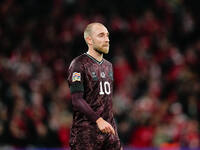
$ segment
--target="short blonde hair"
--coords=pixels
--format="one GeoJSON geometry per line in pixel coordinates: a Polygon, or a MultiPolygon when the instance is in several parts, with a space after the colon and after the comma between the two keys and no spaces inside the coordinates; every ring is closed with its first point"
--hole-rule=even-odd
{"type": "Polygon", "coordinates": [[[93,26],[96,25],[105,26],[103,24],[97,22],[91,23],[87,25],[84,31],[84,37],[86,44],[87,42],[86,38],[89,36],[91,36],[93,26]]]}

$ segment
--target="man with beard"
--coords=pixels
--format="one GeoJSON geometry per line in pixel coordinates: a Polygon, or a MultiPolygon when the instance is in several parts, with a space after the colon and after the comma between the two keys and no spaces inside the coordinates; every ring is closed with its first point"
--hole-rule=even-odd
{"type": "Polygon", "coordinates": [[[85,29],[84,34],[84,38],[88,46],[88,52],[77,57],[72,61],[68,71],[68,81],[70,88],[72,98],[73,114],[73,122],[71,130],[70,140],[70,144],[71,150],[118,150],[122,149],[120,143],[119,136],[118,138],[117,130],[113,115],[112,106],[113,82],[113,73],[112,64],[108,61],[103,58],[103,54],[107,54],[109,51],[109,33],[107,29],[103,24],[99,23],[90,23],[85,29]]]}

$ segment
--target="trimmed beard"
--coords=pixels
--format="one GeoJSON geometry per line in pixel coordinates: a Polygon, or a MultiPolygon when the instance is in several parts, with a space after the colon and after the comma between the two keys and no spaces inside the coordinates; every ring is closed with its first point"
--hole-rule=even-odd
{"type": "Polygon", "coordinates": [[[104,54],[104,53],[96,48],[93,49],[100,54],[104,54]]]}
{"type": "MultiPolygon", "coordinates": [[[[107,50],[104,50],[107,52],[104,52],[103,46],[102,48],[100,47],[94,47],[93,49],[100,54],[108,54],[107,50]]],[[[108,50],[109,52],[109,47],[108,50]]]]}

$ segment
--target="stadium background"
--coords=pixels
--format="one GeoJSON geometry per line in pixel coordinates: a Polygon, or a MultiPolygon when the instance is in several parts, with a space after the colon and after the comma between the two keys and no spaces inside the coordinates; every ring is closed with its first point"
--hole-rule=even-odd
{"type": "Polygon", "coordinates": [[[24,148],[55,147],[60,148],[68,146],[69,134],[72,118],[69,88],[66,79],[67,69],[71,60],[80,54],[86,52],[87,48],[83,38],[83,29],[90,22],[98,21],[106,25],[110,33],[110,54],[104,56],[113,63],[115,79],[114,100],[114,110],[121,140],[125,147],[140,148],[163,148],[176,147],[199,148],[200,80],[200,41],[199,34],[200,18],[198,1],[182,0],[117,0],[113,1],[107,0],[94,1],[90,0],[0,0],[0,7],[0,149],[24,148]]]}

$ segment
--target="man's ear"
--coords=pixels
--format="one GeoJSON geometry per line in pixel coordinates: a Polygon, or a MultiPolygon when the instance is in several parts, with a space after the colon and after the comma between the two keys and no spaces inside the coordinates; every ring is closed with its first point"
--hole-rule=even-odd
{"type": "Polygon", "coordinates": [[[86,40],[88,44],[88,45],[92,45],[93,43],[92,44],[92,39],[89,35],[88,37],[87,35],[86,40]]]}

